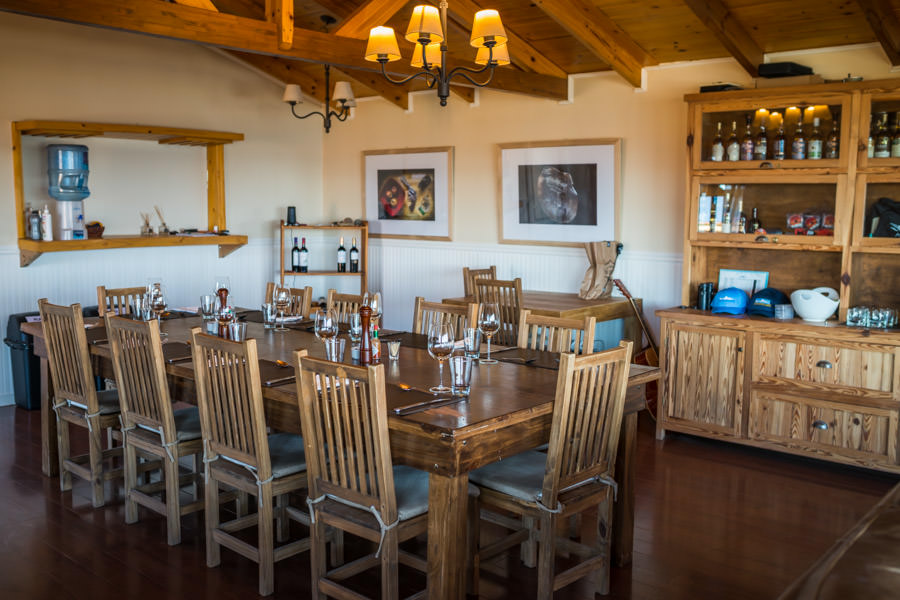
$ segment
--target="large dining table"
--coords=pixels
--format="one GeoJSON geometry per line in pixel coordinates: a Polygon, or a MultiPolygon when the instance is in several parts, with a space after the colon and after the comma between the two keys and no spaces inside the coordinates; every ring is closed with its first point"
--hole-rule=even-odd
{"type": "MultiPolygon", "coordinates": [[[[473,370],[470,400],[400,417],[389,411],[392,460],[429,472],[429,508],[427,554],[428,598],[459,599],[466,595],[466,538],[467,504],[468,474],[471,470],[545,443],[549,438],[558,371],[554,369],[506,362],[478,366],[473,370]]],[[[614,563],[624,564],[630,561],[633,529],[634,461],[637,414],[644,405],[644,385],[659,378],[659,369],[632,364],[615,473],[620,487],[613,522],[614,563]]],[[[388,409],[409,403],[409,396],[397,383],[424,390],[438,381],[438,364],[422,349],[409,344],[401,346],[398,361],[384,360],[388,409]]],[[[57,473],[56,424],[50,405],[52,387],[46,364],[46,350],[40,323],[22,323],[21,330],[34,336],[35,354],[41,358],[42,388],[41,400],[43,472],[50,477],[57,473]]],[[[264,329],[261,324],[249,322],[247,334],[256,340],[260,359],[290,361],[293,349],[307,348],[311,356],[324,357],[324,346],[307,330],[291,330],[282,333],[264,329]]],[[[300,433],[297,384],[290,382],[263,388],[267,424],[274,429],[300,433]]],[[[193,401],[193,369],[190,360],[166,365],[178,398],[193,401]]],[[[111,374],[108,345],[103,342],[102,322],[88,330],[95,371],[104,375],[111,374]]],[[[191,328],[202,325],[197,316],[163,321],[162,330],[168,334],[167,342],[189,341],[191,328]]]]}

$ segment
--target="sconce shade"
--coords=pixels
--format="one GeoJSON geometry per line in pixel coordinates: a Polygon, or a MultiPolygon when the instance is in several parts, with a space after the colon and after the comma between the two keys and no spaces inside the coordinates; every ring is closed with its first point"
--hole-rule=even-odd
{"type": "Polygon", "coordinates": [[[370,30],[365,57],[366,60],[375,62],[381,59],[389,62],[401,59],[401,57],[395,34],[393,28],[382,26],[377,26],[370,30]]]}
{"type": "Polygon", "coordinates": [[[492,49],[492,56],[491,60],[494,65],[506,65],[510,64],[510,61],[507,44],[502,44],[491,49],[483,46],[478,49],[475,61],[476,64],[483,65],[487,64],[489,53],[492,49]]]}
{"type": "Polygon", "coordinates": [[[350,83],[345,81],[340,81],[335,83],[333,95],[333,100],[340,102],[341,100],[348,101],[354,101],[354,95],[350,83]]]}
{"type": "Polygon", "coordinates": [[[303,102],[301,89],[299,85],[293,84],[288,84],[285,88],[282,100],[287,103],[301,103],[303,102]]]}
{"type": "Polygon", "coordinates": [[[488,45],[501,45],[507,43],[507,37],[500,18],[498,11],[493,9],[487,9],[476,12],[474,19],[470,43],[474,47],[478,48],[488,45]]]}
{"type": "MultiPolygon", "coordinates": [[[[441,60],[440,42],[425,45],[425,59],[430,67],[435,65],[440,66],[441,60]]],[[[411,61],[411,66],[415,68],[419,68],[423,67],[422,54],[422,46],[417,44],[414,49],[411,61]]]]}
{"type": "Polygon", "coordinates": [[[436,7],[429,5],[419,5],[414,8],[406,33],[405,39],[414,43],[428,44],[443,41],[444,35],[442,30],[440,14],[436,7]]]}

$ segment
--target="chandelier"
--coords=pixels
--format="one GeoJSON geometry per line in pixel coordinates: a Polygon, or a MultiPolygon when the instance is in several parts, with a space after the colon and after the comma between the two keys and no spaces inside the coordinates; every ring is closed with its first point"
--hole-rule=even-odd
{"type": "Polygon", "coordinates": [[[404,84],[418,77],[423,77],[430,89],[436,89],[441,106],[446,106],[449,95],[450,81],[454,76],[459,76],[475,86],[484,87],[490,83],[496,66],[509,64],[506,35],[498,11],[491,9],[477,11],[473,22],[470,44],[478,50],[475,61],[481,68],[456,67],[451,70],[447,68],[447,47],[446,38],[448,1],[442,0],[439,9],[430,5],[420,5],[415,7],[404,38],[416,44],[410,66],[420,69],[416,73],[400,80],[391,79],[384,66],[401,58],[395,34],[393,28],[381,26],[371,29],[365,55],[366,60],[380,62],[383,76],[392,83],[399,85],[404,84]],[[488,71],[488,78],[480,83],[471,77],[488,71]]]}
{"type": "Polygon", "coordinates": [[[333,119],[344,122],[350,114],[350,109],[357,105],[349,82],[341,81],[335,83],[333,96],[330,92],[330,65],[325,64],[325,103],[323,111],[314,111],[304,115],[297,114],[296,105],[303,102],[301,87],[295,84],[287,84],[282,100],[290,104],[293,116],[299,119],[305,119],[313,115],[320,115],[324,121],[325,132],[329,133],[333,119]],[[341,105],[339,111],[331,110],[331,104],[332,98],[341,105]]]}

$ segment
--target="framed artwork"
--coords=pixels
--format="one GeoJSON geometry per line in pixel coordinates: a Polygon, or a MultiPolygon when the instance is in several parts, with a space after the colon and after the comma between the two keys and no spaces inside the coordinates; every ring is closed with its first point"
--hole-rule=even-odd
{"type": "Polygon", "coordinates": [[[620,139],[592,139],[548,142],[500,144],[501,186],[499,218],[501,243],[518,243],[578,246],[585,242],[617,239],[620,150],[620,139]]]}
{"type": "Polygon", "coordinates": [[[411,238],[451,241],[453,147],[433,148],[363,151],[364,193],[364,214],[369,224],[370,235],[374,237],[411,238]]]}
{"type": "Polygon", "coordinates": [[[742,290],[749,296],[756,292],[768,287],[769,272],[765,271],[758,271],[725,269],[719,269],[718,291],[732,286],[742,290]]]}

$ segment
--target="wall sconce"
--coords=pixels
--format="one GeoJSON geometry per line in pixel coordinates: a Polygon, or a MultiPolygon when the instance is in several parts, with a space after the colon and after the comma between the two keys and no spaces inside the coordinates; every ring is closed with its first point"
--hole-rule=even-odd
{"type": "Polygon", "coordinates": [[[304,115],[298,115],[296,111],[296,105],[303,102],[302,94],[300,86],[295,84],[288,84],[285,89],[282,100],[290,104],[293,116],[299,119],[305,119],[315,114],[323,117],[325,132],[329,132],[332,124],[332,120],[345,121],[350,113],[350,108],[355,107],[356,102],[349,82],[341,81],[335,83],[333,99],[340,103],[340,111],[335,111],[330,108],[332,99],[330,92],[330,65],[325,64],[325,94],[326,92],[324,111],[314,111],[304,115]]]}

